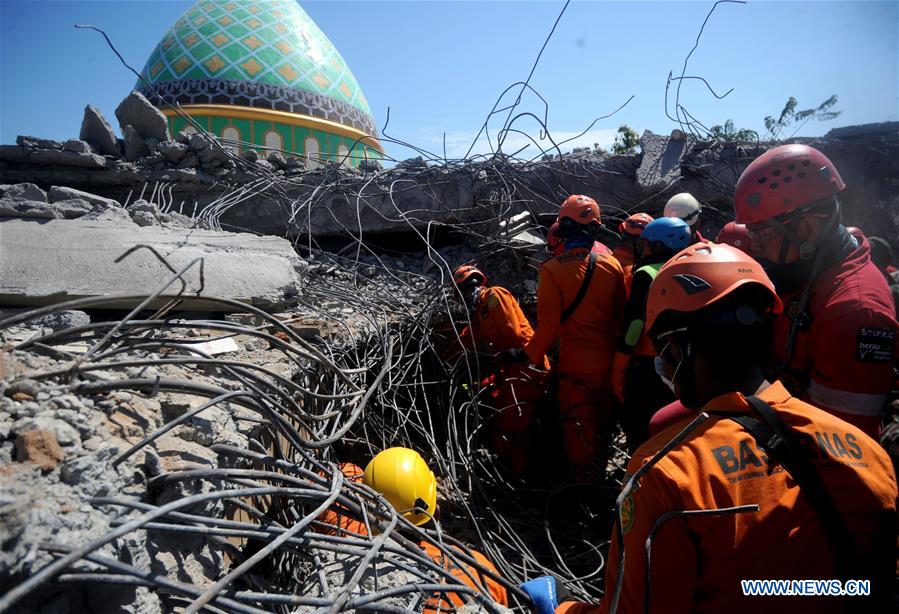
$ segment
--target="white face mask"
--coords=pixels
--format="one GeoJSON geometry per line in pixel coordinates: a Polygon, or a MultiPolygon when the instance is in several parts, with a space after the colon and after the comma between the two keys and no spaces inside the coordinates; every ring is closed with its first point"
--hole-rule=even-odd
{"type": "Polygon", "coordinates": [[[666,377],[664,369],[664,363],[660,356],[665,353],[670,343],[670,341],[654,359],[654,370],[661,380],[671,391],[676,396],[674,384],[674,381],[680,368],[683,363],[684,358],[681,359],[675,369],[670,380],[666,377]]]}
{"type": "Polygon", "coordinates": [[[658,355],[654,359],[654,368],[656,373],[664,384],[670,389],[673,394],[675,392],[674,383],[666,377],[663,366],[664,364],[662,360],[658,355]]]}

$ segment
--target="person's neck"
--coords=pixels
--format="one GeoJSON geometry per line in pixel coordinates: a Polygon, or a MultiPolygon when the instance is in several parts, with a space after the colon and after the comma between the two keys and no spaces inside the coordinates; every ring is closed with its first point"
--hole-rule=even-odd
{"type": "Polygon", "coordinates": [[[710,377],[709,381],[713,382],[703,396],[703,405],[709,401],[721,395],[738,392],[745,396],[753,396],[760,393],[771,385],[766,379],[761,367],[758,366],[737,371],[724,369],[710,377]]]}

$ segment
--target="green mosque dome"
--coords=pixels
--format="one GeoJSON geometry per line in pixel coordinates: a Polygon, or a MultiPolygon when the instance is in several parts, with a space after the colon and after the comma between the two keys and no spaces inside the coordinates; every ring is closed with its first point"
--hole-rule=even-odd
{"type": "MultiPolygon", "coordinates": [[[[187,114],[219,136],[248,144],[332,158],[352,150],[353,163],[382,149],[372,136],[376,129],[367,100],[353,74],[333,44],[295,0],[199,0],[167,31],[151,54],[141,74],[149,84],[138,82],[136,89],[155,101],[154,91],[170,104],[179,103],[187,114]]],[[[188,124],[172,110],[163,108],[174,131],[188,124]]]]}

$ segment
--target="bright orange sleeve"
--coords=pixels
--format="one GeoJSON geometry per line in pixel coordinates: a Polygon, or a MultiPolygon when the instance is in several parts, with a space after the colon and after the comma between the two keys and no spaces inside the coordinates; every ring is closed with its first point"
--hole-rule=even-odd
{"type": "Polygon", "coordinates": [[[562,296],[560,287],[552,274],[548,272],[545,266],[540,268],[537,293],[538,307],[538,324],[534,335],[525,347],[526,353],[533,364],[542,364],[544,357],[559,334],[562,305],[562,296]]]}
{"type": "MultiPolygon", "coordinates": [[[[618,613],[644,612],[644,601],[648,588],[646,584],[646,542],[657,520],[667,511],[683,509],[678,485],[661,464],[657,464],[642,479],[639,486],[624,503],[622,517],[624,521],[624,575],[618,613]]],[[[653,533],[651,551],[652,579],[649,612],[690,612],[697,576],[697,559],[696,546],[690,536],[684,517],[675,515],[666,521],[653,533]]],[[[618,569],[618,523],[617,518],[607,559],[605,582],[606,590],[602,603],[604,610],[610,610],[618,569]]],[[[646,459],[636,458],[629,463],[628,474],[633,475],[646,459]]]]}
{"type": "Polygon", "coordinates": [[[524,318],[517,301],[511,293],[503,288],[494,287],[487,290],[491,294],[487,297],[488,313],[491,320],[492,328],[495,332],[495,338],[504,340],[521,339],[521,344],[515,347],[522,347],[527,340],[521,338],[520,318],[524,318]],[[496,303],[490,300],[495,297],[496,303]]]}

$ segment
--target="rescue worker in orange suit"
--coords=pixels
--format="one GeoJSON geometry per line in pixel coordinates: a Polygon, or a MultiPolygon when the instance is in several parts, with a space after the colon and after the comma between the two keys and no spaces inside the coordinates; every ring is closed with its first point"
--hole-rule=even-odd
{"type": "Polygon", "coordinates": [[[643,213],[637,213],[629,216],[619,224],[620,241],[611,254],[617,259],[623,268],[625,279],[625,285],[629,292],[633,270],[639,258],[638,241],[643,230],[653,219],[650,215],[643,213]]]}
{"type": "Polygon", "coordinates": [[[615,342],[625,302],[625,291],[622,267],[614,257],[600,254],[592,248],[601,223],[599,205],[590,196],[572,195],[563,202],[559,215],[559,233],[564,243],[564,251],[541,264],[538,282],[538,323],[536,332],[525,347],[526,356],[533,364],[542,364],[544,356],[558,338],[559,342],[558,376],[559,382],[557,395],[566,453],[577,480],[596,480],[602,471],[612,422],[612,395],[609,381],[615,342]]]}
{"type": "Polygon", "coordinates": [[[709,415],[666,451],[662,449],[690,424],[689,418],[672,425],[640,447],[627,468],[637,485],[624,493],[607,561],[605,591],[600,607],[567,601],[558,582],[549,575],[523,584],[541,614],[603,611],[684,613],[891,612],[896,548],[896,477],[885,450],[859,429],[791,395],[780,381],[766,381],[764,364],[770,340],[770,321],[783,307],[761,265],[730,245],[693,244],[662,267],[649,293],[647,324],[659,355],[660,371],[685,406],[709,415]],[[869,597],[801,596],[745,596],[741,580],[848,579],[871,581],[869,597]]]}
{"type": "MultiPolygon", "coordinates": [[[[435,475],[417,452],[408,448],[394,447],[382,451],[371,460],[363,472],[358,466],[351,463],[342,464],[341,469],[349,481],[364,484],[383,495],[389,504],[405,519],[417,526],[426,528],[437,512],[437,484],[435,475]]],[[[462,568],[432,541],[423,540],[418,544],[434,562],[454,577],[456,583],[469,587],[488,596],[491,600],[504,606],[508,605],[507,590],[495,579],[500,574],[493,564],[479,551],[451,546],[455,559],[461,562],[462,568]],[[460,554],[476,561],[477,566],[459,560],[460,554]]],[[[318,520],[326,526],[319,531],[331,535],[346,534],[368,536],[368,531],[365,524],[340,508],[325,510],[318,520]]],[[[450,612],[472,599],[464,597],[471,593],[435,592],[428,600],[423,610],[427,613],[450,612]]],[[[441,578],[440,582],[445,583],[447,578],[441,578]]]]}
{"type": "MultiPolygon", "coordinates": [[[[675,400],[655,412],[650,419],[649,428],[649,435],[653,436],[671,424],[682,419],[683,417],[691,414],[690,410],[684,407],[679,401],[675,400]]],[[[729,245],[751,255],[751,240],[746,226],[735,222],[728,222],[717,235],[715,242],[729,245]]]]}
{"type": "Polygon", "coordinates": [[[754,255],[768,272],[786,308],[776,323],[773,350],[776,368],[791,393],[854,424],[876,439],[885,402],[893,381],[894,350],[897,327],[892,297],[885,279],[871,259],[869,242],[852,236],[840,223],[840,206],[836,195],[846,187],[836,167],[819,151],[806,145],[794,144],[773,148],[749,164],[738,180],[735,191],[736,222],[748,225],[754,255]]]}
{"type": "Polygon", "coordinates": [[[691,243],[690,227],[680,218],[664,217],[653,221],[646,226],[640,238],[641,261],[648,263],[641,266],[634,272],[630,294],[624,312],[623,325],[619,335],[612,373],[612,387],[616,397],[621,404],[620,421],[627,440],[627,449],[631,453],[648,438],[648,425],[653,413],[674,398],[669,390],[655,375],[654,359],[656,354],[651,342],[645,333],[646,303],[650,286],[660,269],[673,255],[691,243]]]}
{"type": "Polygon", "coordinates": [[[667,202],[664,208],[663,213],[664,217],[673,217],[682,219],[691,227],[692,242],[701,242],[706,241],[699,231],[699,219],[702,209],[701,205],[695,197],[686,191],[672,196],[667,202]]]}
{"type": "MultiPolygon", "coordinates": [[[[524,473],[528,459],[529,430],[533,421],[537,403],[543,395],[548,364],[544,356],[535,368],[519,361],[500,360],[495,372],[481,380],[482,389],[490,386],[490,403],[494,412],[490,420],[490,436],[492,448],[513,473],[520,476],[524,473]]],[[[507,289],[497,286],[487,287],[485,274],[474,266],[464,265],[455,269],[452,279],[459,296],[468,311],[471,324],[462,330],[460,338],[465,349],[502,356],[506,350],[520,350],[533,337],[533,330],[514,296],[507,289]]]]}
{"type": "Polygon", "coordinates": [[[751,255],[751,241],[749,237],[748,229],[745,225],[734,222],[728,222],[722,229],[717,236],[715,242],[727,244],[737,248],[746,253],[751,255]]]}

